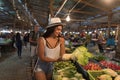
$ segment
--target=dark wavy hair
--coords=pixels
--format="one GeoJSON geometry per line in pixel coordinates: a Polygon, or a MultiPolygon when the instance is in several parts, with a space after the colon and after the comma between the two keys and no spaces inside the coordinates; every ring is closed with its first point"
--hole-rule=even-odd
{"type": "Polygon", "coordinates": [[[45,33],[43,35],[44,38],[47,38],[48,37],[54,32],[55,28],[59,26],[60,25],[58,25],[48,28],[47,29],[45,33]]]}
{"type": "Polygon", "coordinates": [[[16,32],[16,41],[22,40],[21,39],[19,31],[17,34],[16,32]]]}

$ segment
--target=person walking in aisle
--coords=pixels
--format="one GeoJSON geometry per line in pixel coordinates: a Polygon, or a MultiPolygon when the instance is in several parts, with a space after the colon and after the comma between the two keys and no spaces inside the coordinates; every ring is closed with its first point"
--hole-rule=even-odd
{"type": "Polygon", "coordinates": [[[61,61],[62,59],[63,54],[65,54],[65,47],[64,43],[65,41],[63,37],[60,37],[61,31],[62,33],[63,25],[61,22],[60,18],[51,18],[51,21],[50,21],[46,31],[43,35],[43,36],[38,39],[38,60],[35,66],[35,76],[36,80],[52,80],[53,67],[53,63],[57,61],[61,61]]]}
{"type": "Polygon", "coordinates": [[[36,54],[37,41],[37,40],[39,37],[39,26],[37,25],[34,26],[34,31],[31,31],[30,34],[29,38],[30,46],[30,52],[31,54],[30,55],[32,59],[36,54]]]}
{"type": "Polygon", "coordinates": [[[13,32],[11,32],[11,40],[12,40],[11,44],[13,49],[15,49],[14,45],[15,43],[15,33],[13,32]]]}
{"type": "Polygon", "coordinates": [[[24,47],[26,49],[27,49],[27,45],[29,41],[29,37],[28,33],[25,33],[23,37],[24,47]]]}
{"type": "Polygon", "coordinates": [[[22,42],[20,33],[18,33],[20,32],[16,33],[15,40],[17,49],[18,57],[21,58],[22,48],[22,42]]]}

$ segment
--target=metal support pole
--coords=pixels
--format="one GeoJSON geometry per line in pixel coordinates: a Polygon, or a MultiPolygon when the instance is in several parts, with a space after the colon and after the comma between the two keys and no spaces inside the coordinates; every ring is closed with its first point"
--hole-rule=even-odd
{"type": "Polygon", "coordinates": [[[64,2],[56,13],[54,17],[56,17],[58,14],[62,9],[65,4],[68,0],[65,0],[64,2]]]}

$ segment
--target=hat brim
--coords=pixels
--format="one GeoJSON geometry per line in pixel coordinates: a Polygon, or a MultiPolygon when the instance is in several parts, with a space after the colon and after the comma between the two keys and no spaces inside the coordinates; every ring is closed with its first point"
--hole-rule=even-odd
{"type": "Polygon", "coordinates": [[[58,25],[64,26],[66,24],[60,23],[53,23],[55,24],[51,24],[47,26],[46,27],[46,28],[50,28],[58,25]]]}

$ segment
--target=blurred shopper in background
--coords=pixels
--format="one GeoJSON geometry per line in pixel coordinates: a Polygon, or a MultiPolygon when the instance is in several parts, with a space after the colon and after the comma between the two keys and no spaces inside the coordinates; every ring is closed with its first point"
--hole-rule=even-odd
{"type": "Polygon", "coordinates": [[[98,39],[98,44],[99,52],[102,53],[104,52],[104,45],[106,44],[106,40],[104,38],[102,34],[99,34],[98,39]]]}
{"type": "Polygon", "coordinates": [[[15,45],[15,33],[13,32],[11,32],[11,37],[12,43],[11,41],[12,47],[13,48],[15,48],[14,43],[15,45]]]}
{"type": "Polygon", "coordinates": [[[20,33],[18,33],[20,32],[16,33],[15,40],[17,50],[18,56],[20,58],[21,58],[22,48],[22,42],[20,33]]]}
{"type": "Polygon", "coordinates": [[[36,53],[37,41],[39,37],[39,27],[40,26],[36,25],[34,26],[34,30],[30,32],[29,40],[30,44],[30,52],[31,52],[30,56],[33,57],[37,54],[36,53]]]}
{"type": "Polygon", "coordinates": [[[107,47],[113,48],[114,50],[115,46],[115,39],[114,35],[110,35],[110,37],[108,38],[106,43],[107,47]]]}
{"type": "Polygon", "coordinates": [[[29,41],[29,34],[27,33],[26,32],[23,38],[24,46],[26,50],[27,46],[27,45],[29,41]]]}
{"type": "Polygon", "coordinates": [[[60,19],[58,18],[51,18],[51,20],[48,26],[47,25],[47,29],[42,38],[41,36],[38,41],[38,60],[35,67],[35,74],[36,80],[52,80],[53,70],[53,62],[60,61],[62,60],[62,57],[65,52],[65,46],[64,42],[65,42],[64,38],[60,36],[61,33],[63,28],[63,24],[62,24],[60,19]]]}
{"type": "Polygon", "coordinates": [[[98,33],[94,31],[93,31],[91,35],[91,42],[93,45],[94,46],[95,46],[98,39],[98,33]]]}

